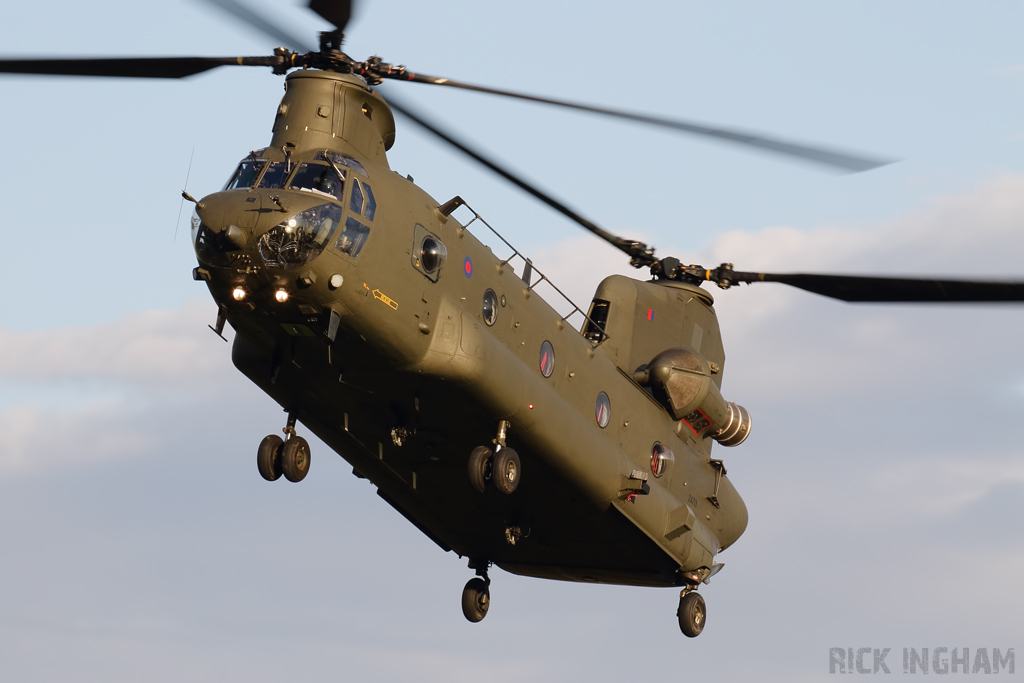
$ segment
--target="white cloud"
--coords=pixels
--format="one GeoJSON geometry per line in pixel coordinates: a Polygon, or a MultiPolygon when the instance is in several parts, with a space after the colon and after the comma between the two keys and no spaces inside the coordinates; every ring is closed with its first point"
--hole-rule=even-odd
{"type": "Polygon", "coordinates": [[[103,379],[150,385],[154,382],[181,385],[223,367],[224,353],[216,353],[214,341],[224,345],[206,328],[216,312],[213,303],[191,302],[179,310],[147,311],[130,315],[113,323],[86,327],[72,327],[26,332],[0,328],[0,378],[40,381],[103,379]]]}
{"type": "Polygon", "coordinates": [[[109,324],[26,332],[0,328],[0,432],[5,435],[0,454],[0,478],[59,468],[81,468],[120,458],[135,457],[151,452],[160,437],[152,418],[185,401],[202,403],[215,400],[226,379],[239,375],[230,364],[230,346],[217,338],[205,327],[213,306],[192,301],[178,310],[140,312],[109,324]]]}

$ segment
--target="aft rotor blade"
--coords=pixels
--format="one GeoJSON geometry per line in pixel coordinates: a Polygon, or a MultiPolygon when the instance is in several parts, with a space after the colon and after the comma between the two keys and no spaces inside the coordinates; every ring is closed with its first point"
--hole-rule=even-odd
{"type": "Polygon", "coordinates": [[[450,133],[442,130],[438,126],[412,110],[409,106],[397,100],[389,94],[386,100],[391,107],[434,135],[556,210],[624,252],[635,258],[642,258],[651,254],[650,250],[643,243],[626,240],[606,231],[568,207],[566,205],[472,148],[468,144],[457,139],[450,133]]]}
{"type": "Polygon", "coordinates": [[[253,28],[280,42],[281,46],[305,52],[314,50],[304,40],[296,37],[281,28],[275,23],[261,14],[235,0],[201,0],[206,3],[214,6],[230,14],[246,23],[253,28]]]}
{"type": "Polygon", "coordinates": [[[634,121],[734,143],[821,164],[853,173],[867,171],[889,164],[894,161],[846,153],[821,147],[796,143],[738,130],[652,116],[626,111],[601,107],[458,82],[450,79],[411,73],[406,71],[385,76],[395,79],[457,88],[579,110],[634,121]]]}
{"type": "Polygon", "coordinates": [[[336,26],[338,30],[343,32],[345,27],[351,18],[352,6],[351,0],[310,0],[308,5],[311,10],[329,22],[336,26]]]}
{"type": "Polygon", "coordinates": [[[282,60],[277,57],[229,57],[221,58],[199,57],[121,57],[117,58],[68,58],[0,60],[0,73],[51,75],[174,79],[187,77],[222,66],[236,65],[249,66],[275,66],[282,60]]]}
{"type": "Polygon", "coordinates": [[[784,274],[735,272],[726,275],[730,283],[745,282],[779,282],[825,296],[849,302],[878,302],[901,303],[955,302],[966,303],[997,302],[1024,302],[1024,281],[988,281],[831,275],[811,274],[784,274]]]}

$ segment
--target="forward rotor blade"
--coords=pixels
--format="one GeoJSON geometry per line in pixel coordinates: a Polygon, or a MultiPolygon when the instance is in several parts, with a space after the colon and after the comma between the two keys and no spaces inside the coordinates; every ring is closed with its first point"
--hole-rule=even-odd
{"type": "Polygon", "coordinates": [[[244,22],[251,27],[280,42],[281,46],[304,52],[315,50],[304,40],[296,37],[281,28],[271,20],[250,8],[234,0],[201,0],[206,3],[214,6],[230,14],[244,22]]]}
{"type": "Polygon", "coordinates": [[[564,204],[475,150],[465,143],[454,138],[451,133],[444,131],[413,110],[407,105],[397,100],[388,93],[387,102],[391,107],[434,135],[556,210],[635,259],[651,256],[651,251],[642,243],[623,239],[599,227],[564,204]]]}
{"type": "Polygon", "coordinates": [[[669,128],[701,136],[714,138],[825,165],[853,173],[871,170],[894,162],[894,161],[849,154],[821,147],[785,141],[738,130],[709,126],[692,122],[662,118],[620,110],[606,108],[458,82],[448,79],[407,72],[397,72],[386,77],[395,79],[457,88],[568,108],[669,128]]]}
{"type": "Polygon", "coordinates": [[[779,282],[828,297],[850,302],[918,303],[943,302],[977,303],[982,302],[1024,302],[1024,281],[986,281],[904,278],[807,274],[735,273],[728,274],[729,283],[744,282],[779,282]]]}
{"type": "Polygon", "coordinates": [[[71,58],[0,60],[0,73],[51,75],[150,78],[174,79],[187,77],[222,66],[236,65],[249,66],[275,66],[281,60],[277,57],[228,57],[222,58],[192,57],[120,57],[116,58],[71,58]]]}
{"type": "Polygon", "coordinates": [[[336,26],[338,30],[343,32],[345,27],[351,18],[352,6],[351,0],[310,0],[308,5],[311,10],[329,22],[336,26]]]}

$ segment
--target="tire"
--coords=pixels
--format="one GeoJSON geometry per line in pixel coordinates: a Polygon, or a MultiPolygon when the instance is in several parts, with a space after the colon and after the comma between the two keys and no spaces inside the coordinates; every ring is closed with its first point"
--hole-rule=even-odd
{"type": "Polygon", "coordinates": [[[301,437],[293,436],[282,445],[280,459],[280,468],[285,477],[291,482],[296,483],[302,480],[308,472],[310,464],[310,450],[307,441],[301,437]]]}
{"type": "Polygon", "coordinates": [[[521,479],[521,461],[516,451],[510,448],[502,448],[495,455],[492,470],[492,482],[496,490],[504,494],[512,494],[518,486],[521,479]]]}
{"type": "Polygon", "coordinates": [[[692,638],[697,637],[702,631],[706,623],[706,608],[705,601],[699,593],[692,591],[681,598],[677,614],[681,631],[686,636],[692,638]]]}
{"type": "Polygon", "coordinates": [[[482,621],[488,612],[490,598],[488,585],[483,579],[476,577],[467,582],[462,595],[462,608],[464,615],[469,622],[476,623],[482,621]]]}
{"type": "Polygon", "coordinates": [[[473,489],[484,494],[489,477],[493,454],[492,450],[484,446],[479,446],[474,448],[470,455],[468,465],[468,471],[469,481],[473,489]]]}
{"type": "Polygon", "coordinates": [[[283,441],[278,435],[268,435],[261,442],[258,449],[257,460],[258,469],[262,477],[268,481],[275,481],[283,474],[280,465],[279,454],[283,441]]]}

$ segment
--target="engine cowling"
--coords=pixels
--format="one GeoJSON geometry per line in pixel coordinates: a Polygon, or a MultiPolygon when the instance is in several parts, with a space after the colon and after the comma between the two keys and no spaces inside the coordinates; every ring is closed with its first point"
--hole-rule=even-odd
{"type": "Polygon", "coordinates": [[[634,373],[634,379],[643,386],[650,387],[655,398],[668,410],[675,420],[683,421],[698,435],[711,437],[724,446],[736,446],[743,442],[750,433],[751,419],[747,410],[735,403],[726,401],[713,381],[711,364],[697,352],[690,348],[678,347],[661,352],[644,368],[634,373]]]}

